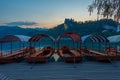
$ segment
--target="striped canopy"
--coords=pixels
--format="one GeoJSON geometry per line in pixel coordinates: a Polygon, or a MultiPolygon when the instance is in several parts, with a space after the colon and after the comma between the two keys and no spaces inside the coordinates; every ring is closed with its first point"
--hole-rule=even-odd
{"type": "Polygon", "coordinates": [[[83,41],[92,40],[92,42],[109,42],[109,41],[105,36],[98,34],[94,34],[89,36],[86,38],[87,39],[83,41]]]}
{"type": "Polygon", "coordinates": [[[80,35],[76,33],[72,32],[66,32],[68,33],[64,33],[58,36],[57,41],[61,41],[59,40],[63,37],[69,37],[74,41],[82,41],[80,35]]]}
{"type": "Polygon", "coordinates": [[[36,42],[40,41],[41,38],[47,38],[47,37],[51,39],[53,41],[55,41],[53,37],[46,34],[38,34],[29,39],[29,42],[36,42]]]}

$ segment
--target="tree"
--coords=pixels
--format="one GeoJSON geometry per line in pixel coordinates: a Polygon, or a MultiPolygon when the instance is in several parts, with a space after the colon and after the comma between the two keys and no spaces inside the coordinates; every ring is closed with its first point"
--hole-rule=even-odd
{"type": "Polygon", "coordinates": [[[88,11],[90,12],[90,16],[92,12],[96,9],[97,11],[97,13],[98,19],[100,15],[104,15],[102,16],[108,18],[106,19],[110,18],[114,18],[114,21],[115,19],[118,23],[120,20],[120,0],[94,0],[92,4],[88,6],[90,7],[89,8],[88,11]]]}

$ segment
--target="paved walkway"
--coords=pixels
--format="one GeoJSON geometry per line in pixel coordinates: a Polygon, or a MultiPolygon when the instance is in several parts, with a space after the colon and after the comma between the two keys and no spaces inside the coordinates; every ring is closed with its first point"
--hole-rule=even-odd
{"type": "MultiPolygon", "coordinates": [[[[10,64],[0,65],[0,72],[1,74],[6,76],[11,80],[102,80],[100,79],[105,80],[120,80],[120,61],[116,61],[111,63],[92,62],[93,61],[84,61],[84,62],[77,64],[70,64],[62,62],[51,62],[44,64],[29,64],[25,62],[17,63],[10,64]],[[31,68],[32,66],[32,70],[31,68]]],[[[0,80],[2,80],[1,78],[0,80]]]]}

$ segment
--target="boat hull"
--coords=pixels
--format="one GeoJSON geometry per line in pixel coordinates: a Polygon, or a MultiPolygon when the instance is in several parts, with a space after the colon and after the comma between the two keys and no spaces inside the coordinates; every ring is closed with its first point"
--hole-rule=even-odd
{"type": "Polygon", "coordinates": [[[95,56],[85,55],[88,60],[93,60],[97,61],[104,62],[115,60],[117,59],[117,56],[100,56],[102,55],[95,56]]]}
{"type": "Polygon", "coordinates": [[[6,55],[0,56],[0,64],[12,63],[16,62],[20,62],[25,59],[24,58],[27,54],[28,56],[29,48],[27,48],[21,51],[18,51],[12,54],[8,54],[6,55]]]}
{"type": "Polygon", "coordinates": [[[88,60],[92,60],[96,61],[105,62],[113,60],[116,60],[118,56],[116,54],[112,54],[107,52],[107,54],[99,52],[100,51],[90,50],[86,49],[88,48],[84,48],[82,51],[85,56],[88,60]]]}
{"type": "Polygon", "coordinates": [[[49,58],[45,57],[26,57],[26,61],[29,63],[43,63],[48,62],[49,58]]]}
{"type": "Polygon", "coordinates": [[[2,58],[4,57],[0,58],[0,64],[12,63],[17,62],[21,62],[24,58],[25,57],[13,58],[15,57],[7,58],[2,58]]]}
{"type": "Polygon", "coordinates": [[[78,63],[82,61],[82,57],[81,53],[77,50],[70,50],[69,47],[65,46],[62,46],[64,47],[60,47],[62,48],[58,50],[58,55],[61,57],[64,62],[71,63],[78,63]]]}
{"type": "Polygon", "coordinates": [[[53,54],[54,53],[54,49],[51,47],[46,47],[42,49],[39,50],[41,51],[39,51],[36,53],[35,54],[36,50],[34,53],[30,54],[26,57],[25,56],[25,60],[29,63],[43,63],[48,62],[50,58],[53,54]],[[37,55],[36,56],[36,54],[37,54],[37,55]],[[33,57],[33,55],[34,55],[34,56],[33,57]]]}
{"type": "Polygon", "coordinates": [[[62,58],[64,62],[71,63],[78,63],[82,61],[82,57],[60,57],[62,58]]]}

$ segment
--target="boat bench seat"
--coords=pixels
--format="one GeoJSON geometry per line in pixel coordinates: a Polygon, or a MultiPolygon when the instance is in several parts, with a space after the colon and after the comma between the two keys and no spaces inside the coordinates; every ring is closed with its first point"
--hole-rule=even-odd
{"type": "Polygon", "coordinates": [[[70,52],[71,52],[76,56],[81,56],[79,52],[76,50],[70,50],[70,52]]]}
{"type": "Polygon", "coordinates": [[[35,51],[37,52],[29,56],[31,57],[35,57],[39,55],[39,54],[43,52],[43,50],[38,50],[40,51],[35,51]]]}
{"type": "Polygon", "coordinates": [[[91,50],[89,50],[89,52],[94,53],[98,55],[106,56],[107,54],[102,53],[97,51],[91,50]]]}
{"type": "Polygon", "coordinates": [[[61,56],[70,57],[72,56],[66,52],[67,53],[61,54],[64,52],[61,50],[59,50],[59,54],[60,52],[61,56]]]}

